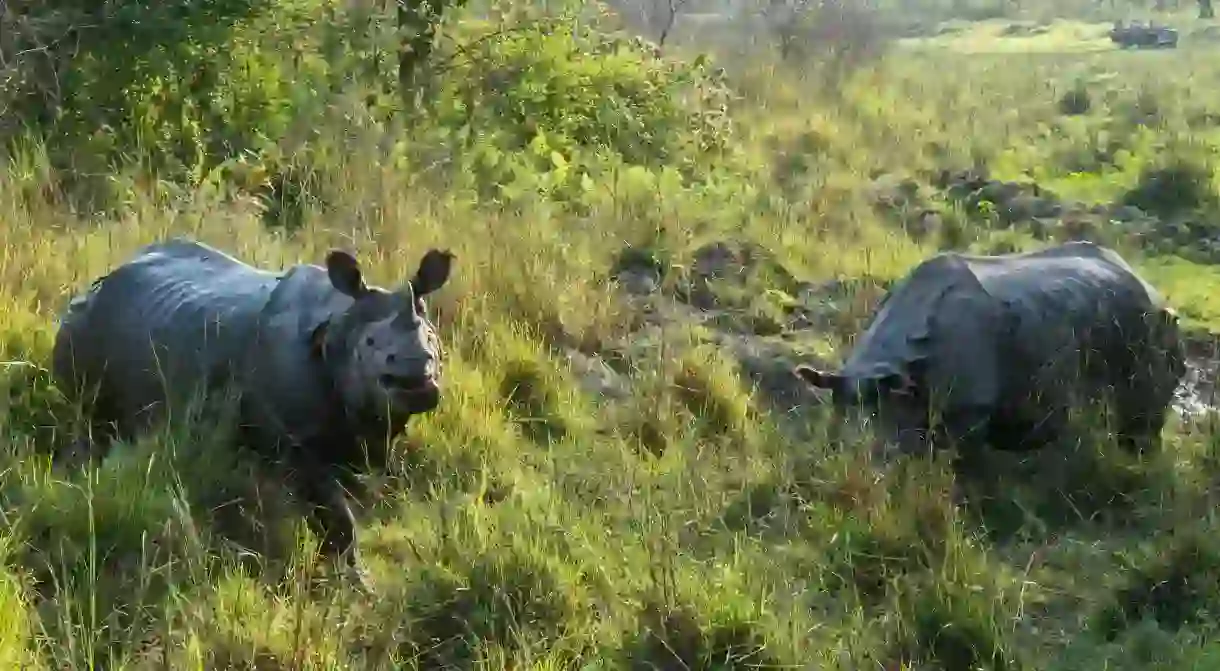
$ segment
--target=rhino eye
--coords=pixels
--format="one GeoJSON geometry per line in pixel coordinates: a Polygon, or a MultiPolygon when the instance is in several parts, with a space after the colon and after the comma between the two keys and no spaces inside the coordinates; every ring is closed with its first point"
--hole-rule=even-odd
{"type": "Polygon", "coordinates": [[[371,348],[374,344],[374,339],[371,337],[367,337],[365,341],[365,344],[371,348]]]}
{"type": "Polygon", "coordinates": [[[394,354],[390,354],[386,356],[386,362],[390,364],[394,363],[396,359],[395,355],[394,354]]]}

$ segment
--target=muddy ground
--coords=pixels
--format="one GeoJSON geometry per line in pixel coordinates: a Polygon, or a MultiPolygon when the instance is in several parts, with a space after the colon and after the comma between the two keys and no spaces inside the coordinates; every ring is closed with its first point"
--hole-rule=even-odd
{"type": "MultiPolygon", "coordinates": [[[[753,387],[758,399],[773,412],[788,413],[827,400],[793,377],[792,370],[798,363],[831,363],[823,358],[833,348],[848,347],[851,339],[867,325],[876,304],[890,283],[869,278],[810,283],[793,279],[763,250],[755,246],[719,241],[698,250],[688,276],[676,279],[664,276],[654,264],[628,262],[615,269],[615,277],[639,325],[625,341],[612,345],[616,359],[635,361],[640,368],[659,360],[663,339],[676,328],[696,328],[704,341],[716,345],[737,363],[743,380],[753,387]]],[[[1217,409],[1216,383],[1220,362],[1220,335],[1198,332],[1187,334],[1188,369],[1173,406],[1182,417],[1197,417],[1217,409]]],[[[612,398],[625,398],[631,394],[629,373],[609,364],[599,355],[572,350],[568,352],[569,362],[588,391],[612,398]]]]}

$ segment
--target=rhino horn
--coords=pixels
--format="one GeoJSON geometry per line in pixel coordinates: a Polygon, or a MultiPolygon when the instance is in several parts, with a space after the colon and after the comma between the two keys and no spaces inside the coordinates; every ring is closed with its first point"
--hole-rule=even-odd
{"type": "Polygon", "coordinates": [[[416,317],[415,292],[411,282],[406,282],[394,293],[398,301],[398,312],[393,322],[395,326],[406,328],[411,328],[415,325],[416,317]]]}
{"type": "Polygon", "coordinates": [[[808,384],[813,387],[832,390],[837,389],[842,385],[845,379],[843,375],[839,373],[821,371],[804,364],[797,366],[794,370],[794,374],[808,384]]]}

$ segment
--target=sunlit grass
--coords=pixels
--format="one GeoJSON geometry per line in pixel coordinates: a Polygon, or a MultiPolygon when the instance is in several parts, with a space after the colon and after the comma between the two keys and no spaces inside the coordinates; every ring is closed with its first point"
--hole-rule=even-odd
{"type": "MultiPolygon", "coordinates": [[[[18,155],[0,174],[0,361],[34,364],[0,368],[0,556],[0,667],[143,669],[640,668],[983,669],[1202,669],[1219,654],[1210,623],[1164,605],[1177,600],[1210,614],[1220,607],[1213,554],[1216,442],[1206,427],[1173,424],[1166,453],[1140,461],[1116,454],[1100,432],[1075,451],[990,457],[980,496],[961,506],[946,458],[878,465],[864,442],[827,441],[823,409],[811,400],[787,415],[771,408],[731,352],[708,334],[746,324],[823,281],[894,279],[943,246],[944,236],[917,241],[889,223],[868,196],[873,178],[887,174],[924,179],[937,170],[981,163],[1000,179],[1033,179],[1066,198],[1093,204],[1119,200],[1149,166],[1205,133],[1220,65],[1201,52],[1103,53],[1104,27],[1061,21],[1030,37],[1000,36],[1007,23],[966,26],[871,66],[834,91],[779,66],[735,72],[737,135],[732,167],[695,189],[673,174],[631,168],[600,177],[581,208],[566,209],[542,197],[505,206],[485,194],[384,159],[385,128],[369,122],[320,128],[352,148],[319,161],[329,200],[293,234],[267,228],[252,202],[203,187],[168,196],[130,185],[119,214],[84,216],[65,206],[38,151],[18,155]],[[119,449],[97,468],[50,467],[47,449],[63,439],[74,418],[45,376],[58,312],[72,295],[147,243],[172,235],[192,236],[264,268],[320,262],[331,245],[353,249],[376,284],[399,283],[429,246],[449,247],[458,255],[453,280],[431,303],[448,348],[444,402],[395,445],[394,464],[361,509],[360,538],[375,596],[327,588],[312,560],[313,543],[275,476],[227,448],[217,427],[175,426],[119,449]],[[710,290],[722,307],[715,323],[679,300],[702,251],[718,241],[767,251],[767,271],[710,290]],[[610,281],[613,267],[628,244],[666,267],[650,316],[610,281]],[[605,363],[629,393],[601,396],[568,362],[578,355],[605,363]],[[1057,107],[1061,94],[1083,77],[1096,103],[1088,114],[1068,120],[1057,107]],[[1141,91],[1159,102],[1156,122],[1132,121],[1141,91]],[[1112,141],[1119,145],[1102,166],[1084,165],[1112,141]]],[[[1194,328],[1220,329],[1220,270],[1132,249],[1130,258],[1194,328]]],[[[853,284],[825,329],[744,338],[831,360],[843,356],[881,290],[853,284]]],[[[974,251],[1046,245],[1024,230],[988,231],[988,220],[962,214],[974,251]]]]}

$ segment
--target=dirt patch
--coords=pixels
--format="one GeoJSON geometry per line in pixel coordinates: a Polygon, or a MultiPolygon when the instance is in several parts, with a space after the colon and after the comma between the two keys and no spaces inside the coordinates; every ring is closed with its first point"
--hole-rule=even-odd
{"type": "Polygon", "coordinates": [[[1199,416],[1217,410],[1217,393],[1216,384],[1220,366],[1220,336],[1208,333],[1192,333],[1187,335],[1186,344],[1187,355],[1186,362],[1187,371],[1181,384],[1176,392],[1173,404],[1175,411],[1184,416],[1199,416]]]}
{"type": "MultiPolygon", "coordinates": [[[[942,249],[965,249],[985,231],[1012,230],[1024,232],[1039,240],[1059,242],[1086,240],[1112,246],[1121,239],[1136,244],[1151,254],[1172,254],[1197,263],[1220,264],[1220,231],[1210,213],[1220,204],[1210,190],[1211,172],[1204,166],[1182,161],[1164,163],[1144,170],[1139,182],[1114,202],[1092,204],[1063,198],[1033,181],[1004,181],[990,178],[985,168],[928,172],[919,179],[886,174],[876,176],[868,191],[873,207],[883,219],[918,241],[939,240],[942,249]]],[[[992,253],[1011,251],[996,249],[992,253]]]]}
{"type": "MultiPolygon", "coordinates": [[[[846,337],[865,328],[877,303],[892,283],[869,277],[816,283],[796,280],[763,249],[730,243],[713,243],[694,253],[693,280],[675,292],[662,289],[664,272],[652,259],[615,270],[625,298],[640,326],[626,341],[614,345],[623,360],[644,364],[662,355],[661,332],[671,325],[686,325],[705,330],[703,339],[724,349],[737,363],[743,382],[752,388],[759,402],[781,414],[826,401],[797,379],[791,371],[799,363],[830,364],[825,359],[830,347],[847,343],[846,337]],[[742,296],[765,297],[773,293],[783,298],[772,305],[742,300],[742,296]]],[[[1216,386],[1220,363],[1220,335],[1198,332],[1187,334],[1187,372],[1172,401],[1174,410],[1182,416],[1197,416],[1217,410],[1216,386]]],[[[631,393],[629,370],[614,362],[585,357],[571,362],[585,389],[608,398],[626,398],[631,393]]],[[[993,197],[1001,201],[1015,193],[1052,201],[1055,196],[1035,186],[993,182],[977,175],[961,174],[941,178],[967,200],[993,197]]],[[[1139,221],[1147,215],[1132,206],[1098,207],[1097,216],[1119,222],[1139,221]]],[[[912,198],[916,191],[909,185],[895,189],[890,203],[912,198]]]]}
{"type": "Polygon", "coordinates": [[[632,368],[653,368],[661,358],[673,354],[664,352],[664,332],[674,326],[691,328],[703,341],[718,346],[735,361],[742,383],[752,391],[758,403],[781,415],[799,407],[820,404],[822,399],[795,376],[793,370],[798,363],[829,364],[824,360],[837,336],[858,331],[864,318],[881,298],[888,283],[873,277],[816,283],[799,280],[772,251],[755,244],[724,239],[703,245],[691,253],[686,272],[679,272],[667,254],[653,251],[629,250],[621,254],[611,271],[636,326],[628,337],[610,345],[616,360],[603,362],[569,357],[572,368],[586,390],[602,397],[622,398],[630,394],[632,368]]]}

